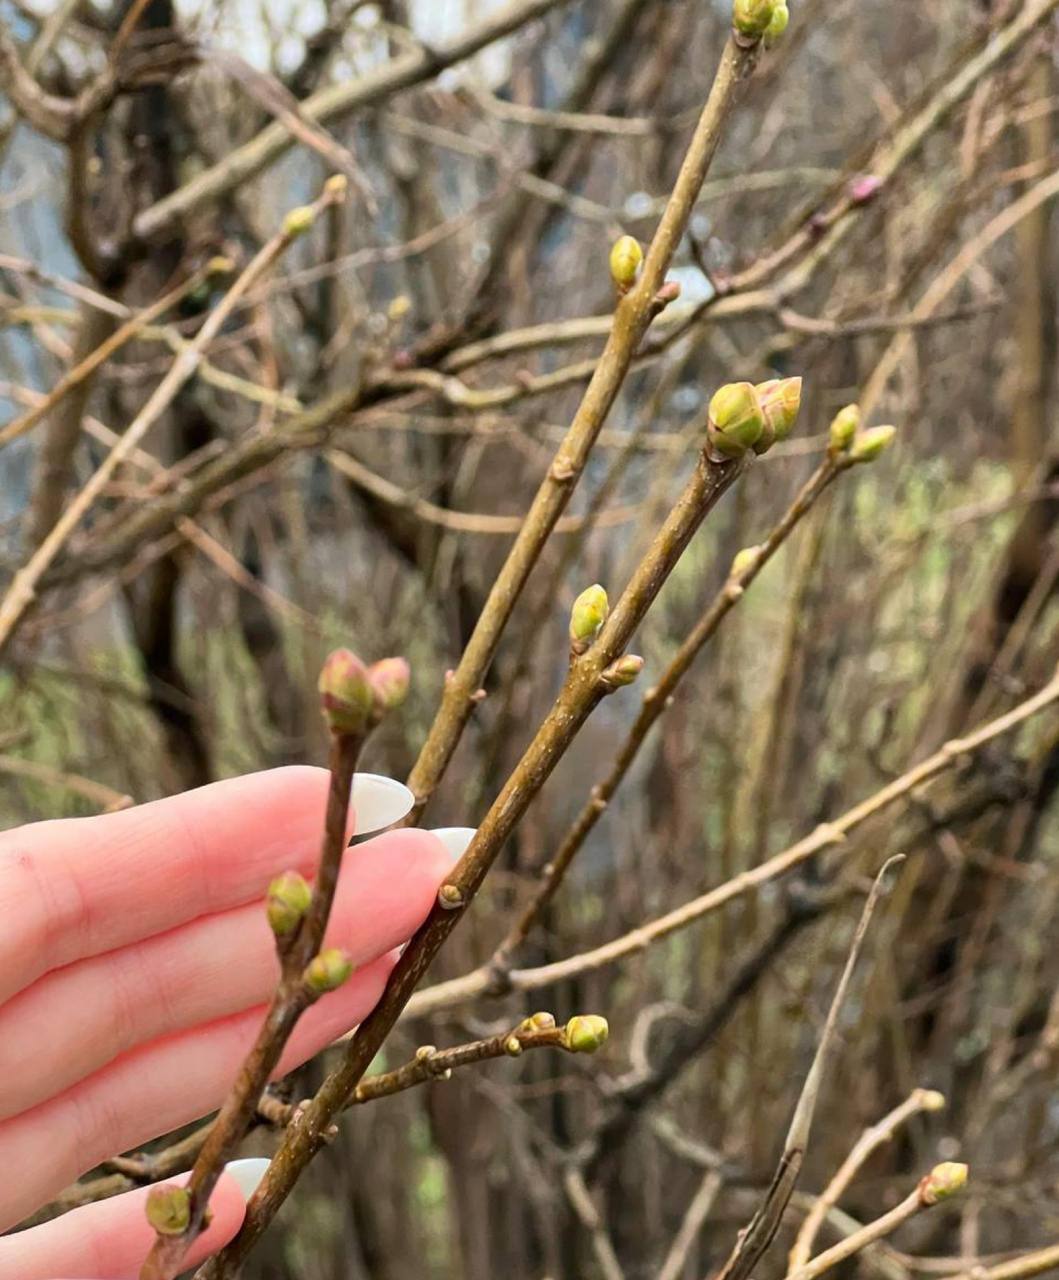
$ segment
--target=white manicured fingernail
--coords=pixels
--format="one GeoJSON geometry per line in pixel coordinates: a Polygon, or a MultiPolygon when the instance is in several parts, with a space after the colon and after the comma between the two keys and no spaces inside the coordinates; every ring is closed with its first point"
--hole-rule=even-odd
{"type": "Polygon", "coordinates": [[[248,1201],[257,1188],[270,1164],[270,1160],[266,1158],[245,1158],[228,1163],[225,1167],[225,1172],[232,1176],[242,1192],[245,1199],[248,1201]]]}
{"type": "Polygon", "coordinates": [[[352,788],[352,802],[355,812],[356,832],[358,836],[382,830],[403,818],[413,808],[414,796],[409,789],[399,782],[381,775],[357,772],[354,776],[352,788]]]}
{"type": "Polygon", "coordinates": [[[448,828],[432,829],[430,833],[436,837],[442,842],[449,853],[454,863],[458,861],[466,850],[476,833],[477,828],[461,827],[446,827],[448,828]]]}

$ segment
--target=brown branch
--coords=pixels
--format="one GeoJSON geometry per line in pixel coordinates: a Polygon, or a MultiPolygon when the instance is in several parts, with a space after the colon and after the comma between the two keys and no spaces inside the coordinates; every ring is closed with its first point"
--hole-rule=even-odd
{"type": "Polygon", "coordinates": [[[483,820],[463,857],[439,890],[437,905],[400,957],[377,1006],[356,1031],[342,1061],[300,1113],[297,1124],[289,1126],[284,1140],[248,1208],[243,1227],[234,1241],[199,1271],[200,1280],[216,1280],[231,1275],[283,1202],[303,1170],[323,1144],[330,1125],[356,1087],[430,963],[474,897],[497,854],[595,706],[615,684],[615,669],[629,640],[701,521],[739,474],[741,461],[711,462],[704,449],[682,495],[613,610],[594,644],[573,663],[554,706],[483,820]]]}
{"type": "Polygon", "coordinates": [[[171,1280],[181,1269],[181,1259],[204,1225],[209,1199],[227,1161],[232,1158],[255,1117],[262,1094],[300,1017],[313,1002],[314,995],[305,978],[306,968],[319,951],[330,914],[347,839],[347,822],[353,777],[364,739],[363,733],[336,731],[331,733],[330,779],[321,852],[309,907],[291,941],[280,940],[281,976],[256,1039],[197,1156],[186,1190],[190,1198],[188,1222],[180,1236],[159,1235],[141,1272],[141,1280],[171,1280]]]}
{"type": "MultiPolygon", "coordinates": [[[[321,123],[343,117],[358,109],[384,101],[397,92],[432,78],[444,69],[469,58],[483,48],[548,13],[566,0],[514,0],[445,44],[430,49],[416,48],[358,79],[322,88],[300,104],[300,115],[308,121],[321,123]]],[[[288,130],[281,122],[273,122],[254,138],[174,192],[136,216],[132,227],[137,237],[146,241],[165,233],[203,203],[218,200],[247,183],[256,174],[282,155],[295,141],[288,130]]]]}
{"type": "Polygon", "coordinates": [[[865,1130],[804,1219],[788,1258],[788,1269],[795,1272],[809,1261],[814,1240],[830,1210],[835,1206],[862,1166],[879,1147],[891,1140],[899,1128],[915,1115],[925,1111],[938,1111],[946,1101],[941,1094],[933,1090],[917,1088],[900,1104],[874,1125],[865,1130]]]}
{"type": "Polygon", "coordinates": [[[411,819],[421,815],[444,772],[474,708],[476,698],[507,621],[552,529],[568,502],[607,415],[630,368],[638,346],[658,308],[657,296],[672,256],[684,232],[698,192],[708,170],[740,84],[753,67],[757,48],[741,49],[730,36],[722,55],[711,91],[687,151],[668,204],[647,253],[638,282],[618,301],[609,338],[566,436],[558,450],[528,512],[525,523],[493,585],[459,663],[446,685],[440,708],[407,782],[417,801],[411,819]]]}
{"type": "Polygon", "coordinates": [[[798,1269],[789,1272],[784,1280],[813,1280],[870,1245],[890,1234],[899,1226],[925,1209],[932,1207],[958,1190],[966,1176],[966,1166],[942,1164],[924,1177],[914,1191],[890,1211],[874,1221],[865,1225],[798,1269]]]}
{"type": "Polygon", "coordinates": [[[812,1123],[821,1085],[834,1047],[838,1018],[844,1004],[865,937],[886,876],[892,866],[903,861],[903,857],[889,859],[878,873],[858,924],[843,971],[833,997],[814,1057],[795,1108],[779,1163],[771,1185],[760,1206],[747,1226],[740,1234],[729,1258],[718,1275],[718,1280],[748,1280],[774,1239],[798,1178],[810,1136],[812,1123]]]}
{"type": "MultiPolygon", "coordinates": [[[[59,518],[29,560],[15,575],[0,604],[0,656],[4,652],[19,622],[35,598],[37,585],[67,539],[102,492],[119,466],[128,459],[182,387],[195,373],[201,354],[219,332],[241,298],[274,263],[306,227],[291,220],[261,248],[207,318],[193,341],[179,353],[170,369],[114,447],[59,518]]],[[[343,190],[336,184],[329,184],[311,208],[310,220],[321,209],[342,198],[343,190]]]]}

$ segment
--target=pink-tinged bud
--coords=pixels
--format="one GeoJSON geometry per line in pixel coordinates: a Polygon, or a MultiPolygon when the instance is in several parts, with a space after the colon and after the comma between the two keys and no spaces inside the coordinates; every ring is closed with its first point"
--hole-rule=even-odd
{"type": "Polygon", "coordinates": [[[330,654],[322,668],[318,683],[322,710],[329,728],[335,733],[360,734],[368,728],[375,701],[375,695],[368,670],[360,659],[348,649],[338,649],[330,654]]]}
{"type": "Polygon", "coordinates": [[[872,174],[859,174],[848,183],[848,191],[849,199],[855,204],[864,204],[873,199],[883,185],[882,179],[872,174]]]}
{"type": "Polygon", "coordinates": [[[555,1029],[556,1021],[552,1013],[542,1011],[529,1016],[519,1025],[519,1030],[528,1032],[533,1031],[543,1031],[555,1029]]]}
{"type": "Polygon", "coordinates": [[[307,912],[311,902],[311,888],[298,872],[288,871],[273,879],[269,886],[266,899],[266,915],[273,933],[278,937],[286,937],[294,932],[307,912]]]}
{"type": "Polygon", "coordinates": [[[860,425],[860,413],[859,406],[855,404],[846,406],[837,413],[830,426],[830,448],[833,453],[845,453],[853,443],[860,425]]]}
{"type": "Polygon", "coordinates": [[[303,975],[303,982],[313,994],[318,996],[334,991],[348,979],[354,970],[349,955],[338,948],[331,948],[321,952],[308,963],[303,975]]]}
{"type": "Polygon", "coordinates": [[[595,1053],[606,1041],[609,1034],[609,1024],[604,1017],[597,1015],[579,1015],[570,1019],[566,1025],[564,1036],[567,1048],[573,1053],[595,1053]]]}
{"type": "Polygon", "coordinates": [[[183,1235],[190,1223],[190,1195],[186,1187],[156,1185],[151,1187],[147,1196],[145,1211],[148,1222],[159,1235],[170,1237],[183,1235]]]}
{"type": "Polygon", "coordinates": [[[710,402],[708,420],[708,438],[713,450],[727,458],[740,458],[758,442],[764,429],[764,416],[756,388],[747,381],[724,385],[716,391],[710,402]]]}
{"type": "Polygon", "coordinates": [[[960,1191],[966,1184],[968,1177],[968,1167],[965,1163],[951,1162],[944,1162],[935,1166],[921,1181],[919,1187],[919,1195],[922,1205],[932,1206],[960,1191]]]}
{"type": "Polygon", "coordinates": [[[776,441],[783,441],[790,435],[798,416],[801,400],[802,380],[799,376],[768,381],[755,386],[764,419],[764,427],[760,437],[753,446],[756,454],[762,454],[776,441]]]}
{"type": "Polygon", "coordinates": [[[374,694],[376,707],[381,712],[389,712],[400,706],[406,699],[410,684],[410,666],[403,657],[389,657],[374,663],[369,669],[368,673],[374,694]]]}

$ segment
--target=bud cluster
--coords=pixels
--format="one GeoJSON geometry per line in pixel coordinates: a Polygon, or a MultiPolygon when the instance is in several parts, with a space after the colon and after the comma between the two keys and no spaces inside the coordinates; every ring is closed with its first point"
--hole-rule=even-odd
{"type": "Polygon", "coordinates": [[[785,440],[793,428],[800,408],[802,381],[800,377],[770,380],[756,385],[746,382],[729,383],[718,389],[710,401],[707,428],[709,446],[720,459],[740,459],[750,448],[757,454],[764,454],[775,442],[785,440]]]}
{"type": "Polygon", "coordinates": [[[400,706],[406,698],[410,682],[410,669],[406,659],[399,657],[385,658],[368,667],[349,649],[338,649],[331,653],[323,665],[318,683],[322,711],[329,728],[335,733],[362,735],[388,712],[400,706]]]}

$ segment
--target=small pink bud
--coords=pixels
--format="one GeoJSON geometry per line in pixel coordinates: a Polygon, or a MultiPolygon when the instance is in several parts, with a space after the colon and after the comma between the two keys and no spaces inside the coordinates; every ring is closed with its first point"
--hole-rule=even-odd
{"type": "Polygon", "coordinates": [[[351,734],[364,732],[368,726],[375,700],[375,695],[368,670],[360,659],[348,649],[338,649],[330,654],[323,665],[318,683],[323,714],[332,732],[351,734]]]}
{"type": "Polygon", "coordinates": [[[882,179],[872,174],[860,174],[851,179],[848,185],[848,194],[851,201],[856,204],[864,204],[873,199],[883,185],[882,179]]]}
{"type": "Polygon", "coordinates": [[[380,711],[385,712],[399,707],[406,699],[410,684],[410,666],[403,657],[389,657],[374,663],[369,669],[368,674],[374,693],[376,705],[380,711]]]}

